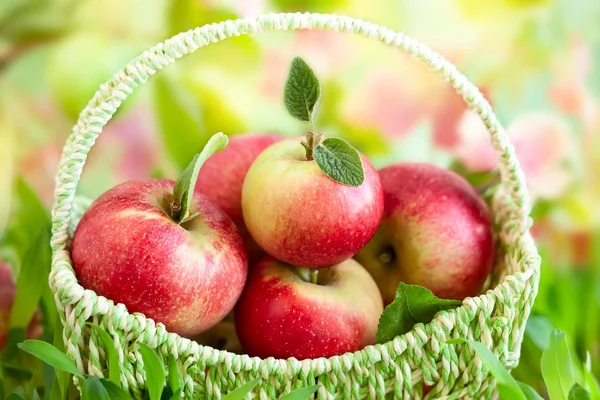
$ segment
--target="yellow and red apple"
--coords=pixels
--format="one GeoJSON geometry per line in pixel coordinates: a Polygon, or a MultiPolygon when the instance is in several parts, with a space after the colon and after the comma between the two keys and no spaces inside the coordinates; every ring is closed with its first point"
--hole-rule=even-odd
{"type": "Polygon", "coordinates": [[[287,263],[313,268],[329,267],[350,258],[371,239],[379,224],[383,211],[383,191],[378,173],[365,156],[359,155],[364,171],[364,182],[358,186],[346,185],[335,181],[324,173],[314,159],[309,160],[301,143],[304,137],[282,140],[270,146],[257,157],[246,175],[242,193],[242,205],[244,220],[250,233],[259,246],[272,256],[287,263]]]}
{"type": "Polygon", "coordinates": [[[356,259],[368,270],[379,285],[385,305],[393,301],[399,282],[414,284],[426,287],[439,297],[449,299],[461,299],[478,294],[492,268],[494,256],[494,244],[491,218],[487,205],[472,186],[461,176],[449,170],[425,163],[401,163],[382,168],[379,172],[385,196],[385,208],[381,224],[371,241],[356,255],[356,259]]]}

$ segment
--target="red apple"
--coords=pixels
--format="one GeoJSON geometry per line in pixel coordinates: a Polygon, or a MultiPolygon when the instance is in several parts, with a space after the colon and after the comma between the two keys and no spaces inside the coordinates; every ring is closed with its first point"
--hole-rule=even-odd
{"type": "Polygon", "coordinates": [[[385,195],[385,211],[380,227],[371,241],[355,257],[371,274],[379,286],[386,305],[392,302],[399,282],[421,285],[427,288],[440,298],[461,299],[478,294],[492,268],[494,256],[494,246],[491,217],[487,205],[476,191],[464,178],[453,172],[430,164],[418,163],[403,163],[386,167],[379,172],[385,195]]]}
{"type": "Polygon", "coordinates": [[[211,156],[201,167],[196,186],[196,190],[203,194],[229,216],[237,226],[243,239],[251,265],[265,255],[264,251],[257,245],[248,232],[242,214],[242,186],[247,173],[251,165],[258,155],[267,147],[283,138],[282,136],[271,134],[243,134],[230,137],[228,146],[223,150],[211,156]]]}
{"type": "Polygon", "coordinates": [[[0,260],[0,351],[4,348],[7,343],[11,311],[15,295],[16,295],[16,284],[11,265],[0,260]]]}
{"type": "Polygon", "coordinates": [[[314,160],[307,161],[306,152],[301,143],[304,137],[283,140],[272,145],[260,154],[250,168],[243,185],[242,202],[244,219],[250,233],[261,248],[274,257],[287,263],[313,268],[329,267],[350,258],[371,239],[377,228],[383,212],[383,192],[377,172],[366,158],[360,155],[364,171],[364,182],[356,187],[338,183],[325,174],[314,160]]]}
{"type": "Polygon", "coordinates": [[[284,358],[294,357],[298,359],[328,357],[358,350],[374,343],[379,318],[383,310],[381,296],[376,284],[366,271],[355,261],[350,259],[329,268],[318,270],[318,284],[311,283],[307,275],[308,269],[300,269],[267,256],[250,270],[247,284],[235,310],[236,328],[241,343],[246,352],[252,356],[284,358]]]}
{"type": "Polygon", "coordinates": [[[247,258],[242,241],[233,222],[204,196],[198,193],[194,194],[190,210],[199,213],[197,217],[178,225],[171,217],[169,211],[173,196],[174,181],[155,179],[127,182],[107,191],[94,202],[83,216],[74,235],[72,247],[72,258],[76,274],[82,286],[126,306],[129,312],[141,312],[146,316],[164,324],[169,331],[188,336],[201,332],[216,324],[233,308],[243,288],[247,273],[247,258]]]}
{"type": "MultiPolygon", "coordinates": [[[[10,264],[0,260],[0,352],[3,350],[7,343],[10,326],[10,319],[16,294],[17,288],[12,267],[10,264]]],[[[40,324],[41,316],[40,310],[37,309],[26,330],[26,336],[31,339],[39,338],[43,333],[43,328],[40,324]]]]}

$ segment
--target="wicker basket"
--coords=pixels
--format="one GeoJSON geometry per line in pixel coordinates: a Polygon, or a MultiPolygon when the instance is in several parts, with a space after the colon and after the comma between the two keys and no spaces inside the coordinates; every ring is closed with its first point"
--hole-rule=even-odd
{"type": "Polygon", "coordinates": [[[318,383],[317,399],[405,399],[422,397],[422,384],[433,386],[427,398],[491,398],[495,392],[495,382],[480,360],[467,345],[445,344],[450,338],[466,338],[480,341],[490,348],[507,368],[514,368],[518,363],[524,327],[537,291],[540,259],[529,231],[531,225],[529,200],[523,175],[512,147],[489,105],[478,90],[444,58],[410,37],[377,25],[348,17],[322,14],[272,14],[209,25],[182,33],[144,52],[100,87],[81,115],[65,145],[56,177],[55,203],[52,212],[52,266],[50,281],[64,327],[64,339],[67,351],[81,371],[101,377],[106,375],[106,359],[101,340],[84,326],[88,320],[101,326],[113,337],[122,368],[121,383],[136,398],[142,398],[146,385],[138,343],[143,342],[156,349],[165,362],[169,353],[176,356],[185,387],[184,398],[203,399],[218,399],[243,384],[257,378],[261,381],[252,394],[252,398],[273,399],[296,388],[318,383]],[[105,125],[129,94],[156,73],[183,56],[211,43],[249,33],[293,29],[320,29],[354,33],[403,50],[441,74],[481,118],[489,131],[498,156],[501,179],[491,200],[499,251],[490,288],[485,294],[464,300],[460,308],[439,313],[431,323],[416,325],[412,331],[385,344],[370,346],[360,351],[339,356],[309,360],[262,359],[220,351],[168,332],[164,326],[139,314],[129,314],[125,307],[80,286],[73,271],[69,251],[72,233],[85,206],[76,201],[76,190],[88,152],[105,125]]]}

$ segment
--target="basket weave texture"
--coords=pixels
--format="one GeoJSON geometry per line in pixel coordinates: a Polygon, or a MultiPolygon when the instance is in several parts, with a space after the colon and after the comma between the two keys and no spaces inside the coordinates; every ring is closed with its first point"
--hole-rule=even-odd
{"type": "Polygon", "coordinates": [[[65,145],[56,178],[55,201],[52,211],[52,264],[50,282],[64,327],[63,336],[67,352],[81,371],[100,377],[107,376],[107,361],[101,340],[84,324],[92,320],[113,337],[122,369],[121,383],[137,399],[144,395],[146,383],[138,342],[143,342],[156,350],[166,363],[169,352],[177,358],[179,371],[184,383],[184,397],[192,399],[218,399],[245,383],[258,378],[260,382],[252,394],[252,398],[273,399],[296,388],[318,383],[317,399],[421,399],[422,383],[433,387],[427,398],[492,398],[495,393],[495,382],[480,360],[467,345],[445,344],[451,338],[465,338],[480,341],[489,347],[508,369],[517,366],[524,329],[538,288],[540,259],[530,233],[530,203],[523,174],[506,134],[481,93],[451,63],[421,43],[401,33],[353,18],[326,14],[272,14],[208,25],[179,34],[141,54],[100,88],[82,112],[65,145]],[[296,360],[262,359],[220,351],[168,332],[163,325],[141,315],[128,313],[125,307],[80,286],[73,271],[69,249],[74,228],[86,206],[77,200],[76,191],[88,153],[104,127],[127,96],[156,73],[185,55],[207,45],[235,36],[271,30],[320,29],[357,34],[402,50],[441,74],[485,123],[497,153],[501,178],[490,201],[499,251],[488,291],[479,296],[465,299],[461,307],[439,313],[429,324],[417,324],[412,331],[385,344],[370,346],[358,352],[327,358],[300,361],[296,360]]]}

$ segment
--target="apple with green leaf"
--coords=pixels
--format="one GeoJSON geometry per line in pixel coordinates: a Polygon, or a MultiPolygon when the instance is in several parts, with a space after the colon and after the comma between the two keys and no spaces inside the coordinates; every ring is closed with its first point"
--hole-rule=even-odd
{"type": "Polygon", "coordinates": [[[302,59],[294,58],[285,86],[284,97],[286,108],[295,118],[312,123],[314,132],[310,132],[303,138],[291,138],[280,141],[270,146],[257,157],[247,173],[242,190],[242,206],[244,221],[252,237],[267,253],[284,262],[316,269],[335,265],[351,257],[371,239],[379,224],[383,211],[383,191],[378,174],[369,161],[347,142],[337,138],[327,138],[314,127],[314,116],[320,96],[320,84],[314,73],[302,59]]]}
{"type": "Polygon", "coordinates": [[[242,208],[242,186],[247,173],[251,165],[261,152],[274,143],[283,139],[280,135],[270,134],[250,133],[230,137],[228,146],[208,159],[201,167],[196,185],[196,190],[203,194],[230,217],[237,226],[244,241],[248,256],[251,265],[266,254],[256,243],[249,234],[243,219],[242,208]]]}
{"type": "Polygon", "coordinates": [[[494,258],[494,243],[491,218],[487,205],[474,188],[461,176],[449,170],[425,163],[399,163],[382,169],[379,173],[385,194],[385,208],[382,222],[377,232],[368,244],[356,255],[356,259],[369,271],[378,284],[386,304],[391,303],[400,282],[423,286],[441,298],[461,300],[479,293],[491,270],[494,258]]]}
{"type": "Polygon", "coordinates": [[[243,289],[247,273],[247,256],[240,236],[235,225],[227,215],[202,195],[194,192],[196,178],[201,165],[211,154],[224,148],[229,140],[224,134],[217,134],[212,137],[204,149],[183,172],[176,182],[164,179],[151,179],[127,182],[111,189],[99,197],[84,214],[75,232],[72,245],[73,267],[82,286],[126,306],[129,312],[139,312],[165,325],[168,330],[186,336],[198,334],[219,322],[232,310],[243,289]]]}
{"type": "Polygon", "coordinates": [[[319,270],[318,281],[312,281],[311,269],[296,267],[267,256],[250,269],[247,284],[235,308],[235,324],[239,339],[245,351],[252,356],[303,359],[334,356],[359,350],[374,343],[379,319],[383,309],[381,297],[376,284],[365,269],[353,259],[346,260],[339,264],[319,270]]]}

